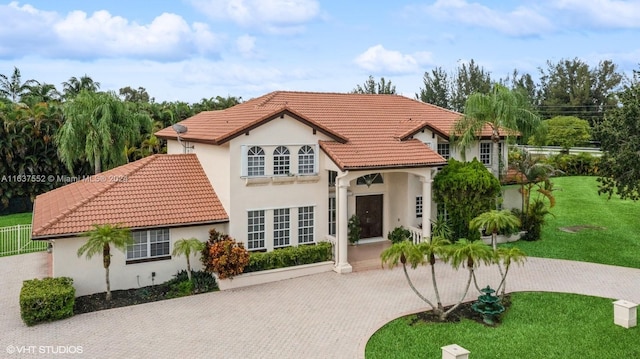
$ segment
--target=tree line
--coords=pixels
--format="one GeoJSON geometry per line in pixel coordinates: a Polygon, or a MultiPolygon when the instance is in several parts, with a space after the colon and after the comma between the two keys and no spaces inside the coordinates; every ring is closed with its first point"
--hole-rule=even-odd
{"type": "Polygon", "coordinates": [[[72,77],[62,83],[60,90],[55,85],[31,79],[24,80],[19,69],[15,67],[10,75],[0,74],[0,212],[13,201],[15,210],[27,210],[35,196],[65,184],[58,178],[88,176],[153,154],[166,152],[166,142],[154,136],[155,132],[202,111],[228,108],[243,101],[240,97],[211,97],[192,104],[180,101],[156,102],[143,87],[133,88],[128,86],[115,91],[100,91],[101,84],[87,75],[72,77]]]}

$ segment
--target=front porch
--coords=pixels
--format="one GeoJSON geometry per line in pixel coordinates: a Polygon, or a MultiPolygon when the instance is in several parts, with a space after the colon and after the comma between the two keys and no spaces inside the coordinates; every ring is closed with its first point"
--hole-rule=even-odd
{"type": "MultiPolygon", "coordinates": [[[[347,255],[348,262],[351,266],[353,271],[357,272],[382,268],[380,257],[381,252],[393,245],[390,240],[382,239],[378,241],[364,243],[360,243],[356,245],[349,245],[347,255]]],[[[408,228],[411,233],[411,238],[409,239],[415,243],[419,243],[422,239],[422,233],[421,229],[413,227],[408,228]]]]}

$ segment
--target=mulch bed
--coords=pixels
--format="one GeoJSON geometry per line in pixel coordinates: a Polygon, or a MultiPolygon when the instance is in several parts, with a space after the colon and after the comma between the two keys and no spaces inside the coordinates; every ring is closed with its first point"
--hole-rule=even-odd
{"type": "MultiPolygon", "coordinates": [[[[471,301],[460,304],[458,308],[448,315],[444,321],[440,320],[439,316],[432,311],[428,311],[417,313],[409,325],[414,325],[421,322],[436,323],[455,323],[459,322],[463,319],[466,319],[475,321],[486,326],[490,326],[483,321],[483,315],[473,310],[472,305],[475,301],[471,301]]],[[[494,327],[500,325],[502,315],[506,313],[511,305],[511,299],[509,294],[506,294],[501,303],[505,308],[505,311],[495,319],[494,327]]],[[[451,308],[452,306],[445,307],[445,311],[451,308]]]]}
{"type": "Polygon", "coordinates": [[[126,290],[118,290],[112,291],[112,301],[106,301],[106,292],[78,297],[75,299],[74,314],[79,314],[127,306],[157,301],[166,299],[166,295],[169,290],[169,286],[162,284],[158,285],[126,290]]]}

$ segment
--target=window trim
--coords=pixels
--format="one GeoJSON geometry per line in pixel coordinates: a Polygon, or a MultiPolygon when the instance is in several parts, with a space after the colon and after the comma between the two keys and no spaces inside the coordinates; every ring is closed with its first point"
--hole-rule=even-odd
{"type": "Polygon", "coordinates": [[[297,170],[299,175],[312,175],[317,174],[317,161],[316,150],[313,146],[307,145],[302,145],[298,151],[298,166],[297,170]],[[310,172],[307,170],[303,171],[303,168],[310,168],[310,172]],[[303,152],[304,149],[308,152],[303,152]]]}
{"type": "Polygon", "coordinates": [[[487,166],[491,166],[492,164],[492,157],[493,143],[489,141],[481,141],[479,144],[478,155],[478,159],[483,165],[487,166]],[[488,153],[483,153],[483,144],[484,146],[488,145],[488,153]],[[488,154],[488,158],[487,162],[483,161],[483,154],[488,154]]]}
{"type": "Polygon", "coordinates": [[[450,143],[447,142],[437,143],[437,153],[445,159],[448,160],[451,158],[451,152],[450,147],[451,149],[450,143]]]}
{"type": "Polygon", "coordinates": [[[140,233],[144,232],[146,235],[146,243],[145,241],[147,255],[145,257],[141,257],[129,258],[130,248],[134,246],[134,244],[128,245],[125,251],[125,265],[132,264],[141,263],[164,260],[171,260],[171,233],[169,228],[153,228],[151,229],[144,229],[140,230],[132,231],[132,237],[134,233],[140,233]],[[167,239],[160,242],[153,242],[156,243],[168,243],[168,250],[166,254],[157,255],[153,256],[151,254],[151,231],[166,231],[167,235],[167,239]]]}

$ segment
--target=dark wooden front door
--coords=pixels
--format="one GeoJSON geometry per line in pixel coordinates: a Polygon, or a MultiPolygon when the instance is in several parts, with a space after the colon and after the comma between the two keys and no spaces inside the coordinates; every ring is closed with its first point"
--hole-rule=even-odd
{"type": "Polygon", "coordinates": [[[362,230],[361,234],[361,238],[365,238],[382,237],[382,224],[383,216],[382,218],[383,204],[383,195],[368,195],[364,196],[356,196],[356,214],[359,218],[362,230]]]}

